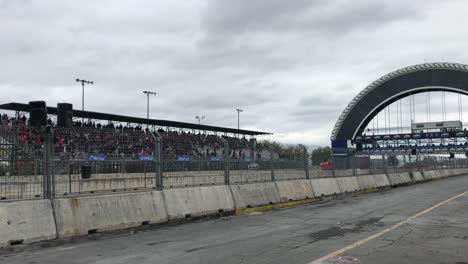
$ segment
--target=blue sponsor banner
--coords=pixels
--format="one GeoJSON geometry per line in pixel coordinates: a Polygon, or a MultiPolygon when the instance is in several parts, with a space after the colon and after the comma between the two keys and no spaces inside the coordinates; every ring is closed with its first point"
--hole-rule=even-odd
{"type": "Polygon", "coordinates": [[[263,161],[267,161],[270,159],[267,157],[261,157],[260,160],[263,161]]]}
{"type": "Polygon", "coordinates": [[[221,161],[221,158],[216,156],[213,156],[209,158],[211,159],[209,160],[214,161],[221,161]]]}
{"type": "Polygon", "coordinates": [[[139,156],[139,160],[144,161],[151,161],[155,160],[155,159],[154,155],[140,154],[139,156]]]}
{"type": "Polygon", "coordinates": [[[177,155],[176,158],[177,161],[190,161],[191,159],[192,158],[188,155],[177,155]]]}
{"type": "Polygon", "coordinates": [[[252,158],[250,157],[244,157],[244,161],[252,161],[252,158]]]}
{"type": "Polygon", "coordinates": [[[106,154],[100,154],[92,153],[88,153],[88,160],[91,161],[103,161],[108,159],[106,158],[108,158],[106,154]]]}

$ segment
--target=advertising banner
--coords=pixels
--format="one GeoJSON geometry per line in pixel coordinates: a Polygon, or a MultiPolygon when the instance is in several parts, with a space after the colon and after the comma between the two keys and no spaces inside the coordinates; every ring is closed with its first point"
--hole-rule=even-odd
{"type": "Polygon", "coordinates": [[[88,160],[91,161],[103,161],[108,159],[106,158],[108,158],[106,154],[100,154],[92,153],[88,153],[88,160]]]}
{"type": "Polygon", "coordinates": [[[154,155],[142,154],[139,155],[139,160],[144,161],[151,161],[155,160],[155,159],[154,155]]]}
{"type": "Polygon", "coordinates": [[[177,155],[176,158],[177,161],[190,161],[191,159],[192,158],[188,155],[177,155]]]}

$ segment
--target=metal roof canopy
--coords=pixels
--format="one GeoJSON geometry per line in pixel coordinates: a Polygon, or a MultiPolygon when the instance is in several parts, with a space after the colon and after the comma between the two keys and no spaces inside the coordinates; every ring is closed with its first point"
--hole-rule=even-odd
{"type": "MultiPolygon", "coordinates": [[[[220,132],[254,136],[255,135],[271,135],[272,133],[239,129],[230,128],[206,125],[202,125],[191,123],[165,120],[141,118],[97,112],[77,110],[73,109],[73,117],[92,119],[101,120],[123,122],[166,127],[193,129],[209,131],[220,132]]],[[[0,105],[0,109],[5,110],[16,111],[29,112],[30,108],[29,104],[17,103],[14,102],[0,105]]],[[[47,106],[47,113],[50,114],[57,115],[57,108],[53,107],[47,106]]]]}

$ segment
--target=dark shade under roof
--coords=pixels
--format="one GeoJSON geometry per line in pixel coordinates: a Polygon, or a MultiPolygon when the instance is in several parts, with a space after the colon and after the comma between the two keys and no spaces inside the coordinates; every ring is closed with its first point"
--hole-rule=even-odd
{"type": "MultiPolygon", "coordinates": [[[[101,120],[123,122],[133,123],[145,125],[152,125],[164,127],[169,127],[191,129],[210,131],[239,134],[244,135],[269,135],[273,133],[230,128],[206,125],[201,125],[192,123],[164,120],[133,117],[120,115],[96,112],[77,110],[73,109],[73,117],[101,120]]],[[[29,112],[30,108],[29,104],[17,103],[14,102],[0,105],[0,109],[5,110],[16,111],[29,112]]],[[[47,113],[50,114],[57,115],[57,108],[47,106],[47,113]]]]}

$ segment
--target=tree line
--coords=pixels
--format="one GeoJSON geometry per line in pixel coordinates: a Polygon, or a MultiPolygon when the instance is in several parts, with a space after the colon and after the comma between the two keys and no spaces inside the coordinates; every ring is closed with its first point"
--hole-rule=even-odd
{"type": "Polygon", "coordinates": [[[323,162],[331,160],[332,153],[331,148],[327,146],[325,147],[320,147],[315,149],[310,152],[304,152],[304,148],[298,145],[293,145],[283,144],[278,142],[272,141],[263,141],[263,144],[269,146],[270,150],[277,154],[280,159],[282,158],[292,160],[304,159],[304,155],[307,155],[308,159],[310,159],[312,166],[319,166],[323,162]]]}

